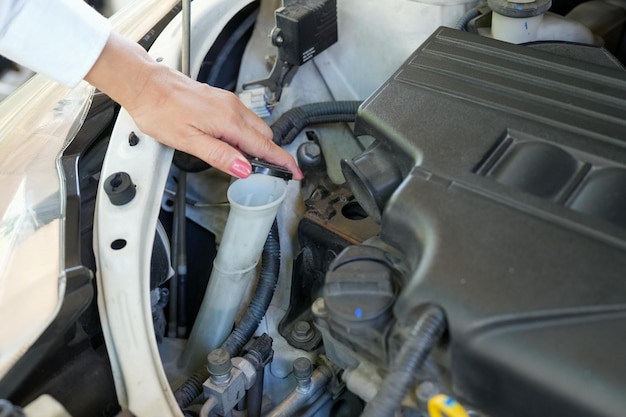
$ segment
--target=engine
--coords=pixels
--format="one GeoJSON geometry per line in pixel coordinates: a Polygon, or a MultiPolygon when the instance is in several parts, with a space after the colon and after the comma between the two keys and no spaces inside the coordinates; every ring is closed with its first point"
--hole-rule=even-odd
{"type": "MultiPolygon", "coordinates": [[[[288,0],[241,3],[216,36],[207,24],[196,59],[197,79],[233,91],[272,126],[275,141],[295,155],[306,178],[297,184],[281,168],[254,159],[255,184],[246,186],[177,151],[172,157],[155,147],[142,150],[137,165],[161,162],[169,169],[144,180],[114,160],[117,148],[125,158],[147,142],[113,102],[99,95],[81,132],[87,142],[81,164],[83,264],[100,274],[94,290],[102,298],[72,316],[72,330],[56,336],[48,354],[19,364],[0,383],[0,396],[22,407],[48,392],[73,415],[273,416],[560,417],[583,416],[622,417],[626,408],[626,362],[620,353],[626,316],[626,118],[626,76],[622,63],[625,6],[615,3],[553,4],[549,2],[428,3],[396,0],[389,6],[372,0],[288,0]],[[118,265],[119,288],[111,285],[112,262],[103,261],[105,251],[91,248],[92,234],[115,252],[134,241],[112,240],[100,222],[112,220],[134,201],[126,216],[159,218],[153,240],[138,232],[150,261],[149,283],[131,282],[135,264],[118,265]],[[110,304],[149,291],[149,317],[133,315],[133,303],[110,304]],[[135,190],[165,188],[165,192],[137,202],[135,190]],[[83,393],[86,383],[97,383],[97,392],[83,393]],[[423,25],[411,24],[420,15],[423,25]]],[[[199,21],[219,6],[197,0],[199,21]]],[[[0,415],[19,415],[19,408],[0,402],[0,415]]]]}
{"type": "Polygon", "coordinates": [[[436,304],[445,311],[447,333],[433,354],[439,370],[416,379],[430,382],[468,402],[488,415],[524,416],[543,415],[620,415],[623,405],[604,396],[622,391],[621,366],[614,361],[621,336],[611,325],[622,320],[624,294],[620,291],[626,180],[623,162],[623,103],[610,104],[617,89],[623,88],[623,69],[600,50],[577,45],[513,46],[448,29],[440,29],[361,107],[354,132],[375,137],[376,143],[344,165],[347,181],[361,206],[382,222],[378,239],[350,247],[336,256],[328,271],[317,311],[313,308],[329,356],[344,369],[358,370],[362,362],[384,369],[397,363],[403,338],[428,304],[436,304]],[[615,77],[601,88],[599,72],[615,77]]]}

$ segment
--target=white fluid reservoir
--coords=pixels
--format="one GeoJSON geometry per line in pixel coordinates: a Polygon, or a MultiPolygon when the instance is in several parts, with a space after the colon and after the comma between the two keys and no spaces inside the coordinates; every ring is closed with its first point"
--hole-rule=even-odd
{"type": "Polygon", "coordinates": [[[220,346],[231,331],[246,289],[255,276],[257,264],[278,209],[286,194],[287,183],[283,179],[261,174],[254,174],[247,178],[236,180],[229,188],[227,194],[230,205],[230,210],[221,242],[214,263],[211,275],[204,298],[181,360],[181,367],[191,371],[206,362],[206,355],[212,350],[220,346]]]}

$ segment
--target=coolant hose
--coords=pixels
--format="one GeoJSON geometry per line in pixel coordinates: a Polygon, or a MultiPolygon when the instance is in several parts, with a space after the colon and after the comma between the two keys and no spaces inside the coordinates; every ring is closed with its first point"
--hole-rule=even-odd
{"type": "MultiPolygon", "coordinates": [[[[249,306],[240,322],[223,343],[221,347],[228,351],[231,357],[238,356],[242,348],[252,337],[265,314],[273,296],[278,281],[280,264],[280,243],[277,222],[274,220],[263,249],[261,260],[261,271],[255,292],[249,306]]],[[[210,375],[206,366],[200,366],[193,375],[174,392],[177,403],[183,409],[193,402],[196,397],[202,393],[202,385],[210,375]]]]}
{"type": "Polygon", "coordinates": [[[480,0],[475,6],[465,12],[457,21],[453,28],[458,30],[467,31],[467,24],[473,19],[481,15],[480,8],[486,5],[486,0],[480,0]]]}
{"type": "Polygon", "coordinates": [[[238,356],[241,350],[244,346],[252,337],[262,319],[265,315],[273,297],[279,276],[280,262],[280,245],[277,222],[275,220],[271,228],[264,246],[261,259],[262,267],[256,289],[253,297],[244,315],[236,327],[223,343],[221,347],[229,352],[232,357],[238,356]]]}
{"type": "Polygon", "coordinates": [[[389,371],[375,396],[367,405],[361,417],[393,417],[396,411],[409,390],[416,383],[416,376],[432,350],[438,342],[446,327],[446,321],[444,312],[439,306],[429,305],[412,328],[406,341],[391,366],[389,371]]]}
{"type": "Polygon", "coordinates": [[[202,385],[210,376],[207,366],[201,366],[174,392],[174,396],[179,407],[183,410],[191,404],[202,392],[202,385]]]}
{"type": "Polygon", "coordinates": [[[341,123],[354,122],[356,118],[361,101],[333,101],[329,102],[324,102],[308,104],[291,109],[283,114],[273,123],[271,127],[274,134],[273,139],[275,143],[281,146],[290,144],[300,132],[304,128],[309,125],[327,123],[341,123]]]}

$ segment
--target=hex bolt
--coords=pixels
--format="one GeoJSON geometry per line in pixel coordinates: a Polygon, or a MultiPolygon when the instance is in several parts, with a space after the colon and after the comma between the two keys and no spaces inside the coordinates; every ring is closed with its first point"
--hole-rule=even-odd
{"type": "Polygon", "coordinates": [[[293,373],[298,385],[298,389],[302,391],[306,390],[310,387],[311,383],[311,377],[313,373],[313,366],[311,362],[308,358],[304,357],[300,357],[293,361],[293,373]]]}
{"type": "Polygon", "coordinates": [[[211,351],[207,357],[208,363],[208,370],[211,375],[211,379],[215,384],[220,385],[228,383],[230,379],[232,366],[230,354],[224,348],[218,348],[211,351]]]}
{"type": "Polygon", "coordinates": [[[104,182],[104,190],[108,196],[112,204],[118,206],[124,205],[133,200],[136,194],[136,189],[129,174],[125,172],[118,172],[110,175],[104,182]]]}
{"type": "Polygon", "coordinates": [[[439,393],[439,389],[437,385],[430,381],[424,381],[418,385],[415,391],[417,402],[420,407],[425,410],[427,407],[428,402],[431,398],[439,393]]]}
{"type": "Polygon", "coordinates": [[[295,323],[292,329],[291,336],[294,341],[300,343],[306,343],[310,341],[314,338],[315,334],[314,330],[309,322],[304,320],[300,320],[295,323]]]}
{"type": "Polygon", "coordinates": [[[314,167],[320,164],[322,160],[322,154],[320,146],[314,142],[305,142],[298,147],[297,153],[297,157],[299,164],[310,167],[314,167]]]}
{"type": "Polygon", "coordinates": [[[320,156],[321,154],[321,149],[319,145],[315,143],[312,143],[308,142],[310,143],[305,143],[304,149],[305,155],[311,158],[316,158],[320,156]]]}
{"type": "Polygon", "coordinates": [[[140,139],[136,134],[136,133],[131,131],[131,132],[129,135],[129,144],[131,147],[135,146],[139,143],[140,139]]]}

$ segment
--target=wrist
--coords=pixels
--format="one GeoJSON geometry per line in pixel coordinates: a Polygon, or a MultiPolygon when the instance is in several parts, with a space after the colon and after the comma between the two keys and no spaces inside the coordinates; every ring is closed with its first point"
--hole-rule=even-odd
{"type": "Polygon", "coordinates": [[[155,62],[140,45],[112,32],[101,54],[84,79],[131,112],[138,106],[139,98],[149,91],[151,82],[156,78],[164,76],[170,70],[162,65],[155,62]]]}

